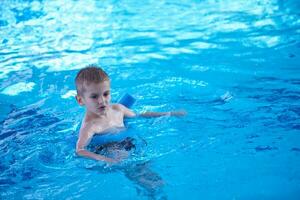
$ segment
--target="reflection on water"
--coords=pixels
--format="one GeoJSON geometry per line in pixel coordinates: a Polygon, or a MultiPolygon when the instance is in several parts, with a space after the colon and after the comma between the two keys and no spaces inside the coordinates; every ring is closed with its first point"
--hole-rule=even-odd
{"type": "Polygon", "coordinates": [[[216,52],[236,46],[243,49],[252,47],[267,48],[285,44],[292,41],[300,22],[292,7],[298,2],[289,1],[285,2],[272,0],[258,1],[222,1],[206,0],[208,1],[193,2],[189,1],[178,3],[170,1],[160,2],[150,1],[137,4],[128,2],[122,2],[68,1],[68,3],[61,1],[28,1],[20,4],[9,1],[4,1],[1,7],[1,54],[1,77],[3,78],[10,72],[32,66],[39,68],[45,67],[52,71],[70,70],[79,68],[87,63],[95,63],[100,61],[104,64],[112,63],[119,64],[145,63],[152,59],[172,59],[173,56],[183,54],[197,54],[207,49],[216,49],[216,52]],[[289,29],[288,35],[282,33],[289,29]],[[30,62],[30,66],[23,65],[30,62]]]}

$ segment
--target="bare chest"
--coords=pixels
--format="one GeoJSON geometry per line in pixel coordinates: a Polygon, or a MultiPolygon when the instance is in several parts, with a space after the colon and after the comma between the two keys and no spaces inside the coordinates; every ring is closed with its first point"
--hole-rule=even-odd
{"type": "Polygon", "coordinates": [[[100,120],[96,123],[95,124],[95,132],[96,134],[100,134],[108,132],[116,132],[114,131],[115,129],[118,130],[124,128],[123,115],[122,113],[118,112],[112,112],[106,117],[100,120]]]}

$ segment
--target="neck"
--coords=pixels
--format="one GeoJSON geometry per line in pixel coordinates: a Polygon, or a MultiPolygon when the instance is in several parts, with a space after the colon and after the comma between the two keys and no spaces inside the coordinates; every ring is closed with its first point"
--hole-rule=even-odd
{"type": "Polygon", "coordinates": [[[88,121],[96,119],[103,119],[108,118],[108,117],[110,114],[110,106],[107,111],[102,114],[99,114],[87,111],[85,115],[86,120],[88,121]]]}

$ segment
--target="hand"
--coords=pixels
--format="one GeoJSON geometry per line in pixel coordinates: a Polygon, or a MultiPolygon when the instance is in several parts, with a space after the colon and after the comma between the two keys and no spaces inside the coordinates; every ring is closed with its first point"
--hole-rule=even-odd
{"type": "Polygon", "coordinates": [[[96,160],[104,162],[110,165],[115,164],[116,164],[121,161],[119,159],[115,159],[107,157],[100,156],[102,157],[98,157],[96,160]]]}
{"type": "Polygon", "coordinates": [[[120,162],[120,160],[119,159],[105,158],[104,161],[110,164],[116,164],[120,162]]]}

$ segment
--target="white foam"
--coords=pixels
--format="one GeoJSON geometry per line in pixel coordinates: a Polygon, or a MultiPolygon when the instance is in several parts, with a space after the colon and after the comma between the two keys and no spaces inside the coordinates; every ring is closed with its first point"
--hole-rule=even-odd
{"type": "Polygon", "coordinates": [[[32,90],[35,85],[35,83],[31,82],[25,83],[27,82],[19,82],[19,83],[6,87],[1,93],[6,95],[15,96],[19,94],[20,93],[24,92],[28,92],[32,91],[32,90]]]}

